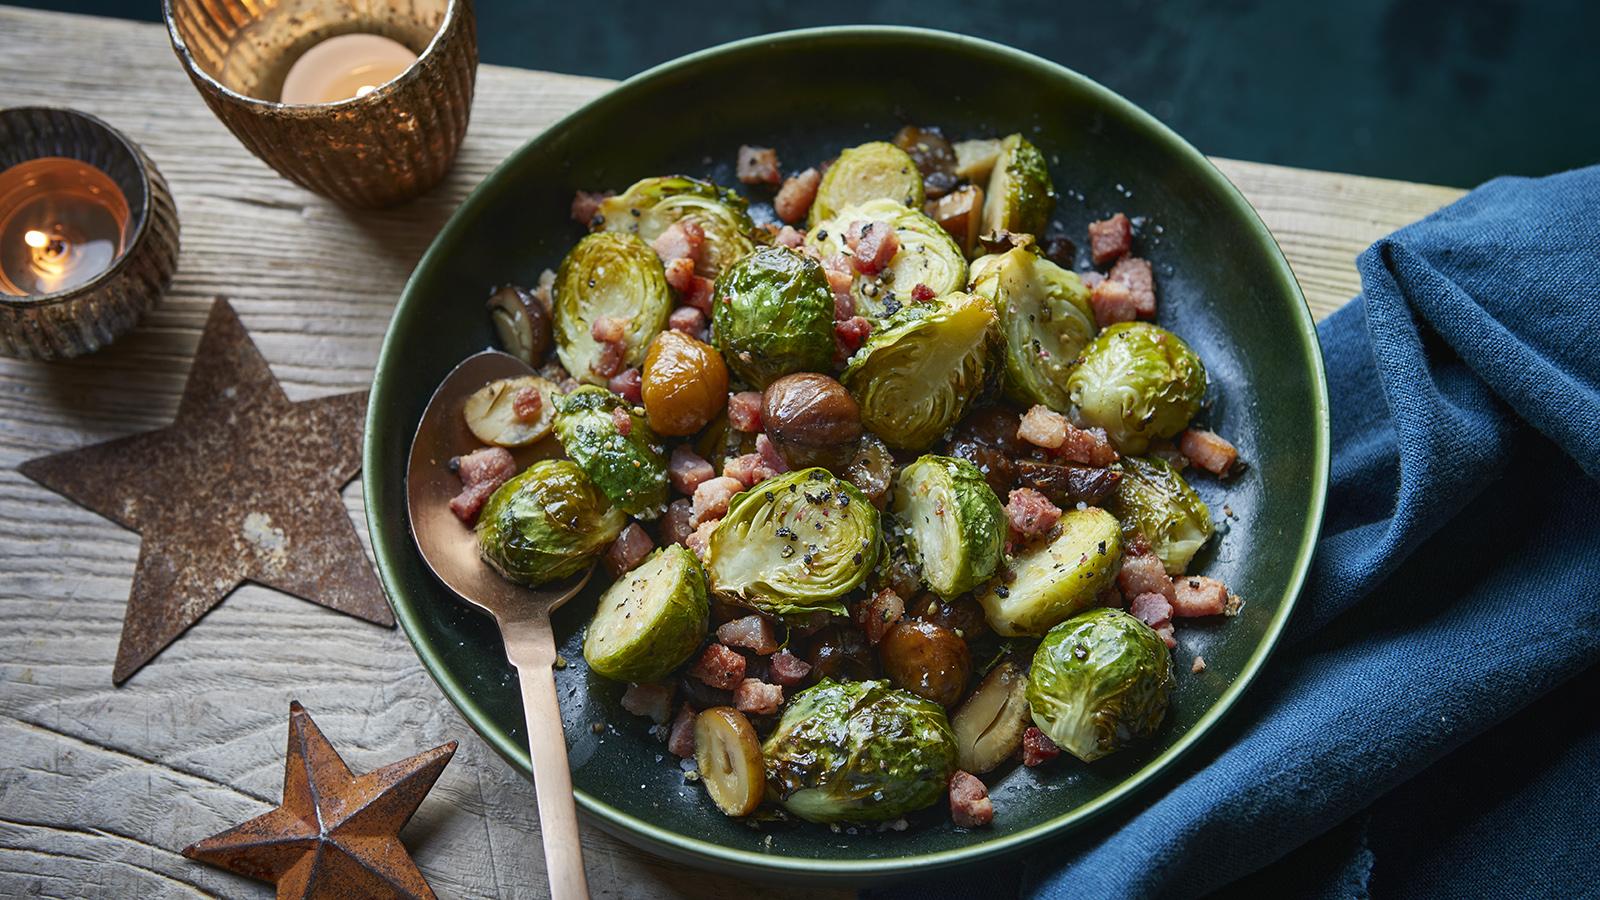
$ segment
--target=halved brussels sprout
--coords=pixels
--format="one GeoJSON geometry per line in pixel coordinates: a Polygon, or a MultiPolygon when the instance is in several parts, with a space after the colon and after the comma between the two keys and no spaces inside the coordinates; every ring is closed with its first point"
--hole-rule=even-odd
{"type": "Polygon", "coordinates": [[[781,615],[826,610],[842,616],[847,611],[840,597],[859,585],[878,563],[882,542],[878,512],[859,490],[819,467],[783,473],[737,495],[710,538],[705,564],[713,594],[770,614],[781,615]]]}
{"type": "Polygon", "coordinates": [[[912,561],[919,565],[928,587],[942,597],[953,598],[989,579],[1001,562],[1006,531],[1005,515],[1001,505],[982,474],[970,461],[945,456],[925,455],[903,469],[897,479],[891,513],[900,528],[912,561]]]}
{"type": "Polygon", "coordinates": [[[905,207],[920,209],[925,198],[922,176],[911,156],[894,144],[886,142],[870,142],[841,152],[836,161],[824,173],[809,213],[808,223],[813,226],[833,216],[843,208],[871,200],[885,199],[905,207]]]}
{"type": "Polygon", "coordinates": [[[602,594],[585,635],[583,652],[591,671],[609,679],[641,683],[662,680],[697,651],[708,629],[709,603],[703,575],[693,553],[680,544],[668,544],[623,575],[602,594]]]}
{"type": "Polygon", "coordinates": [[[798,371],[826,371],[831,365],[834,349],[834,300],[826,277],[817,261],[782,247],[764,247],[734,263],[718,278],[713,295],[713,341],[735,375],[757,388],[764,388],[778,377],[798,371]]]}
{"type": "Polygon", "coordinates": [[[667,462],[663,447],[643,416],[638,414],[620,397],[602,388],[585,385],[561,399],[554,426],[557,436],[566,452],[618,508],[641,518],[654,519],[666,508],[668,483],[667,462]],[[628,416],[629,424],[626,435],[620,431],[613,412],[618,410],[628,416]]]}
{"type": "Polygon", "coordinates": [[[957,292],[931,302],[908,305],[883,325],[850,360],[840,380],[858,401],[863,424],[893,448],[916,451],[929,446],[985,396],[999,370],[1000,337],[996,312],[985,299],[957,292]]]}
{"type": "Polygon", "coordinates": [[[1183,430],[1199,409],[1207,386],[1206,370],[1197,355],[1176,335],[1147,321],[1111,324],[1084,350],[1067,380],[1068,395],[1085,424],[1103,428],[1123,455],[1141,455],[1153,439],[1172,437],[1183,430]]]}
{"type": "Polygon", "coordinates": [[[851,286],[857,313],[876,321],[911,303],[911,291],[922,283],[938,297],[965,287],[967,276],[966,260],[961,248],[945,229],[918,209],[908,209],[891,200],[879,199],[840,209],[835,216],[816,225],[807,235],[807,244],[823,259],[846,252],[845,234],[854,221],[884,222],[894,228],[900,247],[883,271],[875,277],[857,273],[851,286]]]}
{"type": "Polygon", "coordinates": [[[1117,465],[1122,474],[1109,505],[1127,530],[1141,534],[1170,575],[1182,574],[1193,557],[1215,531],[1208,507],[1177,470],[1164,460],[1156,457],[1127,457],[1117,465]]]}
{"type": "Polygon", "coordinates": [[[957,746],[944,710],[937,704],[892,687],[885,681],[836,682],[827,678],[794,696],[763,748],[769,793],[799,818],[818,823],[887,821],[933,804],[946,795],[946,783],[956,767],[957,746]]]}
{"type": "Polygon", "coordinates": [[[1009,563],[1009,580],[1004,573],[979,592],[978,599],[992,628],[1002,636],[1041,635],[1057,624],[1094,603],[1098,594],[1114,579],[1121,557],[1121,528],[1116,518],[1101,508],[1089,507],[1067,511],[1059,522],[1060,533],[1055,539],[1032,546],[1009,563]]]}
{"type": "Polygon", "coordinates": [[[482,558],[508,580],[535,587],[573,575],[585,569],[620,533],[629,520],[626,514],[612,506],[577,465],[569,460],[541,460],[511,479],[489,496],[475,528],[482,558]]]}
{"type": "Polygon", "coordinates": [[[1045,158],[1036,147],[1019,134],[1012,134],[1003,139],[987,185],[982,230],[986,233],[998,230],[1035,235],[1042,234],[1053,210],[1056,199],[1045,158]]]}
{"type": "Polygon", "coordinates": [[[554,288],[554,320],[558,359],[574,379],[602,385],[607,380],[591,367],[601,355],[601,345],[592,335],[593,324],[604,315],[624,323],[625,368],[641,365],[652,338],[666,327],[673,302],[660,259],[649,245],[634,235],[617,233],[594,233],[583,237],[561,262],[554,288]]]}
{"type": "Polygon", "coordinates": [[[973,292],[988,299],[996,308],[1006,340],[1005,391],[1008,397],[1023,405],[1042,404],[1062,412],[1070,408],[1067,380],[1079,355],[1097,331],[1088,291],[1077,274],[1020,246],[1005,253],[981,258],[972,264],[973,292]]]}
{"type": "Polygon", "coordinates": [[[1096,607],[1058,625],[1047,634],[1034,655],[1027,694],[1034,722],[1054,743],[1088,763],[1156,732],[1167,711],[1172,680],[1170,655],[1162,638],[1144,623],[1120,610],[1096,607]]]}
{"type": "Polygon", "coordinates": [[[647,242],[652,241],[680,219],[698,224],[705,236],[699,269],[704,276],[715,277],[734,261],[752,251],[758,243],[758,230],[747,211],[747,201],[736,192],[708,182],[681,175],[644,178],[621,194],[604,200],[598,210],[600,218],[591,225],[595,230],[636,234],[647,242]]]}

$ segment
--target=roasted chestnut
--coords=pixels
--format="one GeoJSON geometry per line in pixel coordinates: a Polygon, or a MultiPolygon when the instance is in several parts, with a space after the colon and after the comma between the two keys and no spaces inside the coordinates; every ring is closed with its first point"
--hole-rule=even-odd
{"type": "Polygon", "coordinates": [[[966,642],[950,628],[929,621],[917,619],[902,619],[884,637],[878,646],[879,658],[885,674],[894,685],[946,707],[953,706],[961,699],[972,670],[971,656],[966,642]]]}
{"type": "Polygon", "coordinates": [[[863,432],[859,408],[855,400],[839,382],[828,376],[815,373],[796,373],[781,377],[768,386],[763,395],[763,422],[767,434],[792,467],[844,463],[863,432]]]}

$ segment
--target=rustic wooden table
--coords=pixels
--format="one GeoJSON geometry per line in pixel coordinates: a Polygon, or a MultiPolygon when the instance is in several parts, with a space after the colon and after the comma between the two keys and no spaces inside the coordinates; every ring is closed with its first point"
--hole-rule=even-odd
{"type": "MultiPolygon", "coordinates": [[[[28,458],[166,425],[173,417],[202,324],[214,296],[229,297],[293,400],[365,387],[402,282],[447,215],[496,162],[556,119],[611,87],[605,80],[483,66],[471,128],[452,177],[423,200],[381,214],[345,211],[278,178],[223,130],[188,82],[159,26],[0,8],[0,103],[66,105],[101,116],[143,145],[172,184],[183,227],[183,251],[172,292],[136,332],[99,355],[64,363],[0,363],[0,896],[87,897],[268,896],[268,887],[183,859],[182,846],[275,806],[280,793],[288,703],[299,698],[356,770],[366,770],[455,737],[462,748],[402,836],[441,896],[545,895],[532,789],[474,734],[432,683],[403,637],[261,587],[245,585],[120,689],[111,687],[110,673],[140,539],[24,479],[14,468],[28,458]]],[[[1217,159],[1275,232],[1319,318],[1359,290],[1352,258],[1372,240],[1457,198],[1453,189],[1217,159]]],[[[748,885],[647,855],[587,826],[584,839],[592,889],[602,897],[746,897],[748,885]]],[[[365,531],[359,484],[346,490],[348,510],[365,531]]],[[[772,898],[800,893],[763,885],[772,898]]]]}

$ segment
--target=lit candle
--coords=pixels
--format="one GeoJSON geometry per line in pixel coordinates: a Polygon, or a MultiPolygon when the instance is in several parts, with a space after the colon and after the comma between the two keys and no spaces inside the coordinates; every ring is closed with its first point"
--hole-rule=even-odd
{"type": "Polygon", "coordinates": [[[125,195],[103,171],[79,160],[60,157],[44,157],[17,164],[0,172],[0,293],[22,296],[42,295],[76,288],[108,269],[123,252],[130,212],[125,195]]]}
{"type": "Polygon", "coordinates": [[[417,60],[417,55],[397,41],[376,34],[352,33],[332,37],[313,46],[297,59],[286,76],[279,102],[296,105],[330,103],[363,96],[398,76],[417,60]]]}

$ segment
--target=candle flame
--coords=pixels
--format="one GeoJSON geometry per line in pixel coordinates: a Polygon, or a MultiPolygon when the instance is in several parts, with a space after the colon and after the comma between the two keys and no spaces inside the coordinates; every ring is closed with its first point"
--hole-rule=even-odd
{"type": "Polygon", "coordinates": [[[35,249],[44,249],[49,243],[49,237],[44,232],[37,230],[27,230],[24,235],[24,241],[31,247],[35,249]]]}

